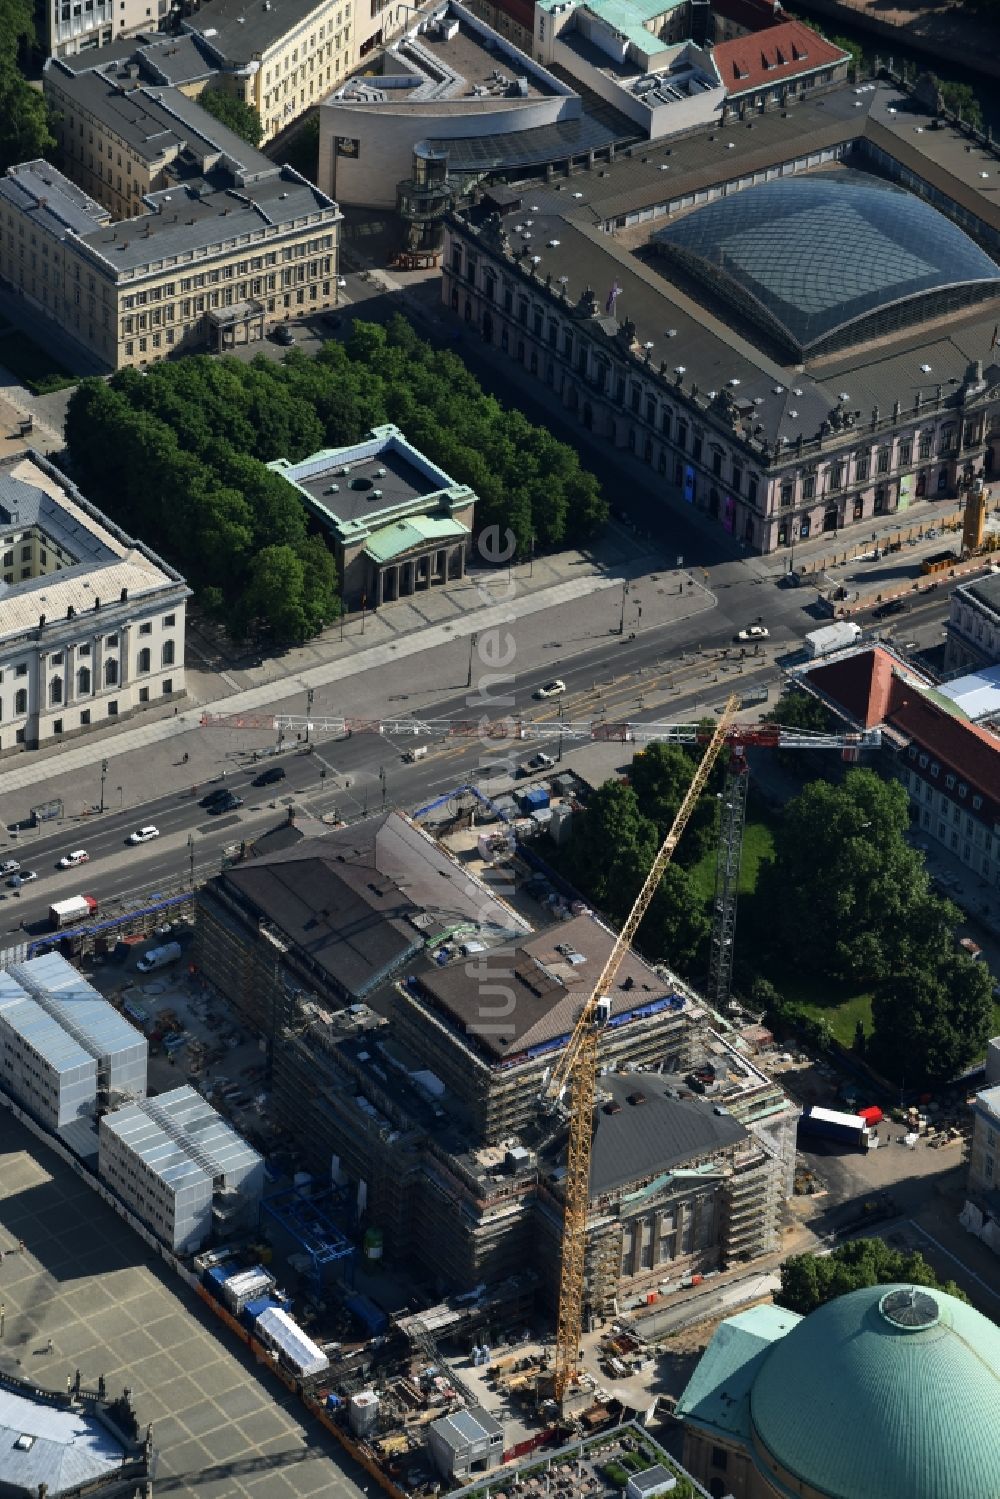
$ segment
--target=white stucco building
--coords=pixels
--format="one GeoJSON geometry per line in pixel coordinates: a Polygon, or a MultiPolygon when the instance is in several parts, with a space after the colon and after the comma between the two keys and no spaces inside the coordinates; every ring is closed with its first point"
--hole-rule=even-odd
{"type": "Polygon", "coordinates": [[[604,145],[614,136],[585,114],[581,98],[571,88],[453,0],[420,16],[406,33],[370,63],[366,74],[351,79],[321,104],[318,184],[343,204],[395,207],[397,186],[411,175],[414,147],[425,139],[448,151],[451,170],[460,172],[474,162],[500,165],[586,150],[588,143],[604,145]]]}
{"type": "Polygon", "coordinates": [[[189,588],[177,572],[89,504],[59,469],[31,450],[0,462],[0,754],[35,748],[184,695],[184,620],[189,588]]]}

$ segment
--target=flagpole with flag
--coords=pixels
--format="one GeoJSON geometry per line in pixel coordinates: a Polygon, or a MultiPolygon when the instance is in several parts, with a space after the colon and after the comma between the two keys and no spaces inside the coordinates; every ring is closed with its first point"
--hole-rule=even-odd
{"type": "Polygon", "coordinates": [[[606,301],[605,310],[606,315],[613,315],[615,311],[617,299],[621,293],[622,289],[617,280],[614,280],[609,291],[606,301]]]}
{"type": "Polygon", "coordinates": [[[995,350],[1000,340],[1000,324],[995,324],[990,344],[990,351],[995,350]]]}

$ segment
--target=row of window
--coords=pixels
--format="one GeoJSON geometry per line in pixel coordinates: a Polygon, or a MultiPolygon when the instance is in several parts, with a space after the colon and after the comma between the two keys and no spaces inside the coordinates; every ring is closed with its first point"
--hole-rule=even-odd
{"type": "MultiPolygon", "coordinates": [[[[570,327],[562,328],[562,356],[569,363],[575,362],[578,373],[601,393],[631,409],[670,439],[675,414],[624,370],[614,369],[603,350],[593,348],[570,327]]],[[[913,437],[881,443],[874,454],[864,451],[833,461],[826,472],[829,490],[838,490],[852,483],[865,483],[873,476],[909,469],[913,461],[913,437]]],[[[560,325],[547,311],[518,293],[516,307],[514,286],[503,284],[503,309],[527,328],[529,323],[536,337],[547,340],[551,349],[559,351],[560,325]]],[[[933,428],[916,433],[918,461],[932,458],[937,435],[937,456],[954,455],[958,446],[958,429],[951,425],[940,430],[933,428]]],[[[451,269],[474,286],[478,285],[478,253],[453,240],[451,269]]],[[[966,420],[961,434],[964,448],[976,446],[983,440],[982,417],[966,420]]],[[[730,455],[731,473],[726,484],[736,496],[742,493],[745,471],[739,455],[730,455]]],[[[813,500],[824,475],[818,470],[804,475],[801,481],[801,500],[813,500]]],[[[489,264],[483,269],[482,289],[488,302],[497,302],[498,279],[495,270],[489,264]]],[[[709,441],[711,473],[724,480],[725,449],[709,441]]],[[[705,463],[704,435],[692,427],[690,453],[695,463],[705,463]]],[[[678,449],[688,452],[688,421],[678,418],[673,443],[678,449]]],[[[780,487],[780,506],[790,508],[794,502],[796,482],[787,478],[780,487]]],[[[748,474],[747,497],[752,506],[757,503],[759,477],[748,474]]],[[[452,286],[451,307],[459,312],[460,297],[458,286],[452,286]]],[[[472,304],[467,298],[465,308],[466,320],[472,319],[472,304]]],[[[485,333],[489,313],[484,314],[484,335],[492,339],[492,331],[485,333]]]]}
{"type": "MultiPolygon", "coordinates": [[[[92,711],[88,708],[80,710],[78,724],[81,729],[92,725],[92,711]]],[[[112,699],[106,703],[106,717],[115,719],[119,714],[119,704],[117,699],[112,699]]],[[[66,730],[65,720],[61,718],[52,721],[51,730],[54,736],[61,736],[66,730]]],[[[26,729],[22,726],[16,729],[13,742],[17,747],[27,743],[26,729]]],[[[149,688],[139,688],[138,697],[140,705],[147,705],[150,700],[149,688]]],[[[162,692],[165,697],[173,694],[172,679],[165,679],[162,684],[162,692]]],[[[10,741],[0,740],[0,750],[10,747],[10,741]]]]}

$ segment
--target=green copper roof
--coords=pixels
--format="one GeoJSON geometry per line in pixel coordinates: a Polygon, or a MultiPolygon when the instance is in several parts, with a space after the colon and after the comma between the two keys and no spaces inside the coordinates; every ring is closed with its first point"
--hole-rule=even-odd
{"type": "Polygon", "coordinates": [[[469,535],[468,528],[461,523],[448,518],[416,515],[375,530],[365,543],[364,551],[375,562],[381,564],[391,561],[412,549],[436,541],[455,540],[469,535]]]}
{"type": "Polygon", "coordinates": [[[840,1296],[797,1323],[763,1358],[750,1389],[750,1418],[759,1442],[785,1471],[830,1499],[996,1499],[1000,1491],[1000,1328],[971,1307],[940,1292],[905,1286],[874,1286],[840,1296]]]}
{"type": "Polygon", "coordinates": [[[749,1441],[750,1435],[748,1396],[753,1380],[772,1345],[801,1321],[799,1314],[764,1303],[727,1319],[717,1329],[690,1379],[676,1408],[676,1416],[749,1441]]]}

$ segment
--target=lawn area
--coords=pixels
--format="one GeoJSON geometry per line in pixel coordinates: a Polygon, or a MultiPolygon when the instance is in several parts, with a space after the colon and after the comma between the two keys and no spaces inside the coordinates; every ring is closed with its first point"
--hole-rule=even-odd
{"type": "Polygon", "coordinates": [[[835,1039],[849,1049],[853,1045],[858,1019],[863,1022],[866,1034],[872,1031],[872,990],[866,989],[858,990],[846,984],[839,984],[819,979],[808,978],[798,973],[771,976],[779,991],[804,1014],[816,1019],[825,1019],[831,1026],[835,1039]]]}
{"type": "Polygon", "coordinates": [[[0,337],[0,364],[37,396],[66,388],[77,383],[79,377],[71,375],[51,356],[20,331],[13,331],[0,337]]]}
{"type": "MultiPolygon", "coordinates": [[[[750,893],[755,889],[761,861],[773,855],[774,845],[771,827],[763,821],[749,820],[745,823],[739,885],[740,895],[750,893]]],[[[689,871],[695,892],[708,904],[714,895],[716,871],[716,849],[712,848],[689,871]]]]}

